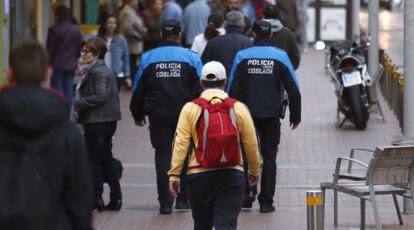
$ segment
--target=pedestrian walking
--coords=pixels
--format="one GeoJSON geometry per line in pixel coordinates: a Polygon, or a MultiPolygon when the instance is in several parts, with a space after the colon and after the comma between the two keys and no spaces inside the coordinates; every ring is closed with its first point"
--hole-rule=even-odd
{"type": "Polygon", "coordinates": [[[226,74],[229,74],[232,66],[232,61],[236,53],[241,50],[252,46],[252,41],[248,37],[243,34],[243,28],[245,25],[244,17],[242,13],[238,11],[231,11],[227,13],[226,30],[226,34],[222,36],[215,37],[208,42],[204,51],[201,58],[204,64],[211,61],[217,61],[223,64],[226,69],[226,74]]]}
{"type": "Polygon", "coordinates": [[[264,20],[270,22],[272,27],[272,34],[269,40],[269,44],[274,47],[279,48],[283,50],[287,53],[292,64],[295,70],[299,67],[300,61],[300,54],[298,45],[296,39],[295,34],[282,24],[280,16],[280,9],[276,5],[266,4],[264,7],[262,12],[264,20]]]}
{"type": "Polygon", "coordinates": [[[243,5],[242,2],[242,0],[227,0],[225,1],[226,5],[226,13],[228,13],[231,11],[238,11],[242,13],[244,17],[244,25],[242,28],[243,34],[247,34],[246,35],[250,34],[250,30],[252,23],[251,25],[252,22],[250,18],[251,17],[255,18],[257,16],[252,16],[253,13],[251,7],[252,7],[251,3],[247,2],[246,1],[243,5]]]}
{"type": "Polygon", "coordinates": [[[53,26],[49,28],[47,38],[47,48],[50,59],[50,63],[54,70],[53,76],[51,80],[52,86],[61,91],[62,91],[67,99],[68,112],[72,106],[73,96],[73,89],[74,83],[73,83],[75,72],[80,54],[82,39],[79,27],[71,23],[71,15],[68,7],[64,5],[58,5],[54,11],[55,18],[56,20],[53,26]]]}
{"type": "Polygon", "coordinates": [[[170,180],[170,190],[174,198],[181,193],[180,180],[180,172],[185,169],[184,162],[187,156],[189,146],[194,146],[189,156],[186,181],[194,225],[194,229],[198,230],[205,229],[237,229],[237,219],[241,209],[245,184],[243,169],[243,159],[240,146],[243,145],[249,166],[248,174],[250,187],[258,182],[260,170],[260,161],[253,122],[247,107],[242,103],[228,97],[224,90],[226,83],[226,72],[224,67],[220,62],[213,61],[205,64],[202,70],[201,84],[205,90],[198,99],[186,103],[180,114],[175,138],[171,168],[168,173],[170,180]]]}
{"type": "Polygon", "coordinates": [[[169,21],[171,20],[178,21],[182,27],[183,25],[183,11],[180,5],[175,2],[177,1],[173,0],[163,0],[163,9],[162,13],[160,17],[160,21],[161,25],[163,25],[169,21]]]}
{"type": "Polygon", "coordinates": [[[123,86],[130,88],[132,84],[130,78],[130,66],[129,59],[128,46],[126,41],[124,37],[119,33],[119,29],[117,20],[114,15],[108,15],[108,17],[103,19],[97,35],[100,39],[101,38],[106,41],[107,49],[104,59],[105,64],[109,67],[116,76],[118,92],[120,91],[123,86]]]}
{"type": "Polygon", "coordinates": [[[187,47],[191,47],[193,43],[195,36],[203,32],[207,25],[208,18],[211,13],[210,7],[207,3],[207,0],[195,0],[187,6],[184,10],[183,18],[184,22],[184,27],[185,43],[187,47]]]}
{"type": "Polygon", "coordinates": [[[213,13],[209,16],[207,21],[208,23],[204,31],[204,33],[198,34],[194,39],[191,49],[192,50],[196,52],[201,56],[207,44],[207,42],[215,37],[225,34],[223,14],[220,12],[215,12],[217,13],[213,13]]]}
{"type": "Polygon", "coordinates": [[[240,6],[240,11],[245,15],[248,20],[249,24],[248,25],[249,30],[250,28],[252,25],[252,24],[256,19],[257,18],[256,13],[256,8],[254,2],[250,0],[242,0],[241,7],[240,6]]]}
{"type": "Polygon", "coordinates": [[[77,86],[77,95],[74,101],[74,112],[78,122],[83,125],[85,142],[88,150],[92,167],[92,175],[94,187],[94,207],[97,211],[108,210],[120,210],[122,203],[122,197],[119,177],[113,156],[112,149],[112,138],[116,130],[117,125],[117,121],[121,119],[120,105],[115,74],[104,64],[104,59],[107,47],[106,43],[103,39],[95,38],[86,42],[82,50],[82,57],[83,71],[85,75],[81,82],[77,86]],[[110,188],[110,202],[105,206],[102,198],[103,190],[103,181],[104,175],[110,188]]]}
{"type": "Polygon", "coordinates": [[[157,47],[161,40],[160,33],[161,33],[160,24],[160,16],[162,12],[162,0],[148,0],[148,5],[144,11],[143,10],[144,21],[148,31],[146,40],[144,42],[144,50],[147,51],[157,47]]]}
{"type": "Polygon", "coordinates": [[[52,72],[48,62],[47,51],[37,41],[25,41],[15,46],[11,51],[7,73],[9,83],[0,88],[0,195],[2,199],[0,203],[0,229],[9,230],[92,230],[91,215],[90,211],[92,206],[92,187],[89,163],[80,131],[69,119],[67,107],[63,94],[50,88],[50,80],[52,72]]]}
{"type": "Polygon", "coordinates": [[[137,69],[138,61],[140,57],[143,52],[143,42],[147,34],[147,29],[144,24],[143,20],[140,15],[137,14],[138,4],[138,0],[124,0],[125,3],[120,13],[119,19],[120,21],[120,31],[122,35],[126,38],[128,46],[129,52],[130,68],[131,78],[134,82],[134,77],[136,73],[137,69]]]}
{"type": "MultiPolygon", "coordinates": [[[[199,80],[202,66],[201,60],[197,54],[180,46],[182,30],[179,22],[172,20],[163,24],[162,29],[162,37],[163,41],[158,48],[152,50],[144,54],[134,83],[134,90],[130,104],[130,110],[137,126],[141,127],[146,125],[146,121],[145,116],[148,115],[151,144],[155,149],[155,159],[157,182],[158,200],[160,205],[159,214],[171,214],[172,211],[173,199],[169,193],[167,172],[171,164],[172,145],[180,111],[185,103],[197,97],[201,91],[199,80]]],[[[188,208],[187,198],[183,194],[176,200],[176,208],[181,209],[188,208]]]]}
{"type": "MultiPolygon", "coordinates": [[[[262,179],[258,198],[260,205],[260,212],[264,213],[276,211],[273,205],[273,197],[275,192],[276,176],[276,160],[278,145],[280,141],[280,133],[281,97],[280,88],[282,84],[287,92],[289,101],[290,118],[291,128],[293,129],[297,128],[301,120],[301,96],[293,67],[286,53],[269,45],[269,39],[271,35],[271,23],[261,20],[256,20],[252,28],[255,38],[253,47],[238,52],[235,57],[229,80],[228,89],[229,95],[245,103],[251,112],[256,129],[260,145],[260,151],[263,161],[262,179]]],[[[244,207],[251,207],[253,200],[250,200],[250,204],[245,202],[244,207]]]]}
{"type": "Polygon", "coordinates": [[[296,36],[298,32],[299,22],[298,9],[297,7],[296,0],[276,0],[276,4],[284,13],[285,18],[284,25],[285,26],[291,30],[296,36]]]}

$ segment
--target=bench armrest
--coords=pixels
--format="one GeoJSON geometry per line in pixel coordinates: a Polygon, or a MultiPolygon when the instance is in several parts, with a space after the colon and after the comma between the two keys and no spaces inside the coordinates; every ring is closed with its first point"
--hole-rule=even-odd
{"type": "MultiPolygon", "coordinates": [[[[362,148],[352,148],[350,152],[350,154],[349,158],[354,159],[354,156],[357,151],[364,152],[369,152],[373,154],[374,152],[374,150],[362,148]]],[[[351,161],[349,161],[348,168],[347,172],[350,174],[352,173],[352,168],[353,162],[351,161]]]]}
{"type": "Polygon", "coordinates": [[[337,160],[335,170],[334,179],[334,183],[337,183],[339,178],[341,167],[342,161],[345,160],[350,162],[355,163],[364,167],[366,168],[370,167],[368,165],[358,160],[352,158],[344,157],[338,157],[337,160]]]}

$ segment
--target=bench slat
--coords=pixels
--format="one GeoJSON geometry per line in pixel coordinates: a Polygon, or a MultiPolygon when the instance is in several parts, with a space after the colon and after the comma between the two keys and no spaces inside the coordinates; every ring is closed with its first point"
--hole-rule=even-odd
{"type": "MultiPolygon", "coordinates": [[[[357,194],[355,195],[362,196],[369,195],[369,186],[365,185],[361,186],[362,185],[344,185],[338,184],[333,186],[333,189],[346,193],[353,194],[357,194]]],[[[400,188],[390,185],[375,185],[374,187],[375,193],[378,195],[391,194],[402,194],[406,193],[406,189],[400,188]]]]}

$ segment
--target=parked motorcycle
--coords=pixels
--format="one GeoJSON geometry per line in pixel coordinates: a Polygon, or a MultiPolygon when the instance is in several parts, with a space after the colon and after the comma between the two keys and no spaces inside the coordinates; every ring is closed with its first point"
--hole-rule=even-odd
{"type": "Polygon", "coordinates": [[[337,119],[337,127],[342,127],[346,120],[353,122],[358,130],[362,130],[366,129],[368,118],[369,120],[369,109],[372,104],[369,98],[369,88],[372,84],[372,80],[368,71],[364,56],[363,56],[361,51],[369,46],[369,43],[362,45],[358,45],[348,41],[341,42],[338,42],[332,45],[329,50],[330,54],[329,62],[327,68],[329,74],[335,87],[335,92],[338,100],[337,119]],[[340,118],[341,112],[345,116],[341,122],[340,118]]]}

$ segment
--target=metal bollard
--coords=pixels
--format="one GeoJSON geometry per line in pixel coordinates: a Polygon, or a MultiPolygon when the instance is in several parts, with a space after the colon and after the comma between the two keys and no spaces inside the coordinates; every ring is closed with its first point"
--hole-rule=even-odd
{"type": "Polygon", "coordinates": [[[307,229],[310,230],[323,230],[324,228],[324,198],[321,190],[312,190],[311,191],[307,191],[306,196],[307,194],[306,200],[307,198],[307,229]]]}

